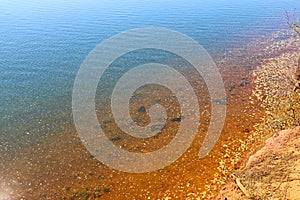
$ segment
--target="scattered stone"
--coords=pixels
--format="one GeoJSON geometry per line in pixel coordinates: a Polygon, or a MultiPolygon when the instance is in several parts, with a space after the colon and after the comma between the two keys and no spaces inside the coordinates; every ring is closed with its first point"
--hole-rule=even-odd
{"type": "Polygon", "coordinates": [[[120,136],[117,136],[110,139],[110,140],[114,142],[114,141],[118,141],[122,139],[120,136]]]}
{"type": "Polygon", "coordinates": [[[146,112],[146,108],[143,106],[141,106],[138,110],[138,112],[146,112]]]}
{"type": "Polygon", "coordinates": [[[236,83],[232,82],[230,82],[228,88],[228,89],[230,92],[234,90],[233,89],[236,87],[236,83]]]}
{"type": "Polygon", "coordinates": [[[184,118],[184,116],[180,116],[176,118],[174,118],[173,117],[172,122],[181,122],[184,118]]]}
{"type": "Polygon", "coordinates": [[[101,128],[99,127],[101,126],[97,125],[93,127],[95,128],[93,129],[99,130],[101,128]]]}
{"type": "Polygon", "coordinates": [[[156,131],[165,129],[167,127],[165,125],[155,124],[157,125],[152,125],[151,127],[151,131],[156,131]]]}
{"type": "Polygon", "coordinates": [[[244,131],[244,132],[249,133],[250,131],[247,127],[244,131]]]}
{"type": "Polygon", "coordinates": [[[109,120],[105,120],[101,123],[105,124],[112,123],[114,121],[111,119],[107,119],[109,120]]]}
{"type": "Polygon", "coordinates": [[[251,83],[248,81],[243,81],[238,85],[241,87],[245,86],[251,83]]]}
{"type": "Polygon", "coordinates": [[[65,189],[66,191],[70,191],[71,187],[70,186],[66,186],[65,189]]]}
{"type": "Polygon", "coordinates": [[[99,179],[103,179],[105,177],[103,175],[99,175],[98,178],[99,179]]]}
{"type": "Polygon", "coordinates": [[[228,105],[226,98],[225,100],[219,99],[214,99],[212,100],[214,104],[215,103],[221,105],[228,105]]]}
{"type": "Polygon", "coordinates": [[[110,188],[107,186],[103,186],[103,191],[108,193],[109,191],[110,193],[110,188]]]}

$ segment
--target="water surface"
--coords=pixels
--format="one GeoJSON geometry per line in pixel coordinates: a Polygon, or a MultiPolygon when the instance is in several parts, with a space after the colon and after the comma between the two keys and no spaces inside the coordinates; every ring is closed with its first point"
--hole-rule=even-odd
{"type": "MultiPolygon", "coordinates": [[[[206,48],[209,53],[215,57],[236,48],[240,48],[248,42],[274,32],[286,29],[284,17],[285,9],[291,11],[295,8],[300,8],[300,2],[296,0],[268,0],[264,1],[252,0],[241,1],[237,0],[217,0],[185,1],[181,0],[149,1],[139,1],[135,0],[127,1],[116,0],[110,1],[98,1],[94,0],[82,1],[38,1],[30,0],[25,2],[17,0],[7,1],[0,1],[0,117],[0,147],[9,151],[17,148],[21,148],[35,137],[40,135],[53,134],[57,131],[61,130],[72,124],[71,105],[71,99],[73,83],[78,69],[83,60],[94,47],[102,41],[119,32],[134,28],[153,26],[160,26],[181,32],[193,38],[206,48]]],[[[143,63],[143,53],[138,57],[143,63]]]]}

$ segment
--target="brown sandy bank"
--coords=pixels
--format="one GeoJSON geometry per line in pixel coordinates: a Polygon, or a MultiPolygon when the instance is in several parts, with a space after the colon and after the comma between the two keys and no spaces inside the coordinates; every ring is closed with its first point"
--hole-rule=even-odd
{"type": "Polygon", "coordinates": [[[249,158],[245,168],[241,171],[235,174],[235,178],[233,177],[231,181],[226,184],[221,190],[220,193],[216,199],[221,200],[226,200],[224,199],[232,200],[255,199],[294,199],[292,200],[300,199],[300,127],[296,127],[296,128],[285,130],[275,134],[265,142],[265,146],[249,158]]]}

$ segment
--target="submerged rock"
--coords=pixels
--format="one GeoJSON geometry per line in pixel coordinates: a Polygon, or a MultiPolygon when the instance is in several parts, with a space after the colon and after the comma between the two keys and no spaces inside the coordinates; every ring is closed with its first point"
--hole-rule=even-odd
{"type": "Polygon", "coordinates": [[[112,141],[118,141],[122,139],[120,136],[117,136],[110,139],[112,141]]]}
{"type": "Polygon", "coordinates": [[[173,117],[172,122],[181,122],[184,118],[184,116],[180,116],[176,118],[174,118],[173,117]]]}
{"type": "Polygon", "coordinates": [[[146,112],[146,108],[143,106],[141,106],[138,110],[138,112],[146,112]]]}

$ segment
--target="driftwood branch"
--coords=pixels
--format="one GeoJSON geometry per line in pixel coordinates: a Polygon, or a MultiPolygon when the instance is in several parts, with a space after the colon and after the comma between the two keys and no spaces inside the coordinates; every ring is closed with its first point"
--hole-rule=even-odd
{"type": "Polygon", "coordinates": [[[246,197],[250,198],[250,194],[248,190],[244,187],[240,181],[240,177],[239,179],[236,175],[235,177],[235,174],[232,174],[232,177],[235,178],[235,181],[237,185],[246,197]]]}

